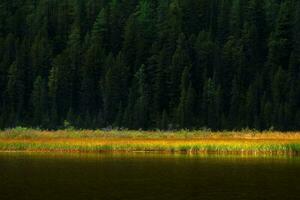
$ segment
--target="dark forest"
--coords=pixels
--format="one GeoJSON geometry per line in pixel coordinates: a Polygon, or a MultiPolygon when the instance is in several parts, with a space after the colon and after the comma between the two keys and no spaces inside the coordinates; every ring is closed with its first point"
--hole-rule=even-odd
{"type": "Polygon", "coordinates": [[[57,129],[68,125],[84,129],[93,129],[106,127],[136,129],[188,129],[237,130],[245,128],[261,130],[271,129],[280,130],[300,130],[300,1],[294,0],[12,0],[0,0],[0,128],[22,126],[46,129],[57,129]]]}

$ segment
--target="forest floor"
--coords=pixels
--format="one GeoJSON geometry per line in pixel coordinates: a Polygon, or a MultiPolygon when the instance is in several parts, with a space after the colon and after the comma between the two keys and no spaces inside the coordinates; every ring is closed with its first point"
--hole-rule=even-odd
{"type": "Polygon", "coordinates": [[[228,154],[247,154],[251,155],[260,154],[283,155],[300,155],[300,132],[271,132],[273,131],[262,132],[247,130],[239,132],[184,131],[171,131],[167,132],[161,131],[121,131],[113,130],[109,131],[75,130],[45,131],[19,128],[2,131],[0,133],[0,151],[56,152],[147,152],[203,154],[205,153],[228,154]]]}

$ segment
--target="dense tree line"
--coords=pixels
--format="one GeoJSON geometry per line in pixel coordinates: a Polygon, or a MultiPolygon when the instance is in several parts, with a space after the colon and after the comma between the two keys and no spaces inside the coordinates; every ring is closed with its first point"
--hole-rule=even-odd
{"type": "Polygon", "coordinates": [[[62,127],[65,121],[79,128],[125,127],[130,129],[209,128],[216,130],[250,128],[260,129],[300,130],[300,1],[294,0],[13,0],[0,0],[0,127],[28,126],[53,129],[62,127]]]}

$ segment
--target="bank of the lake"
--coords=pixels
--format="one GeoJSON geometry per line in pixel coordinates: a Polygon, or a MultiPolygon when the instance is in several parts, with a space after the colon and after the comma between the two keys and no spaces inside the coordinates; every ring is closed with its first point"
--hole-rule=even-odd
{"type": "Polygon", "coordinates": [[[26,129],[13,129],[0,132],[0,151],[19,151],[42,152],[138,152],[136,151],[147,152],[176,153],[195,153],[240,154],[283,154],[296,155],[300,154],[300,132],[260,132],[252,131],[230,132],[194,131],[180,131],[172,132],[150,131],[121,131],[113,130],[109,131],[75,130],[45,131],[26,129]]]}

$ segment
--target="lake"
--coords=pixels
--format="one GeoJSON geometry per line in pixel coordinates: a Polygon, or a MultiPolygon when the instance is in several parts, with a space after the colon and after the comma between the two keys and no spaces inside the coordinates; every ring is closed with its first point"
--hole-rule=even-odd
{"type": "Polygon", "coordinates": [[[0,153],[0,200],[7,200],[50,200],[57,199],[64,200],[68,199],[73,200],[79,199],[90,200],[114,200],[192,200],[197,199],[210,200],[228,200],[232,199],[243,200],[253,199],[258,200],[270,199],[275,200],[300,199],[300,157],[262,157],[228,156],[169,155],[137,153],[125,154],[75,154],[53,153],[0,153]]]}

